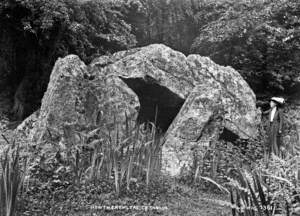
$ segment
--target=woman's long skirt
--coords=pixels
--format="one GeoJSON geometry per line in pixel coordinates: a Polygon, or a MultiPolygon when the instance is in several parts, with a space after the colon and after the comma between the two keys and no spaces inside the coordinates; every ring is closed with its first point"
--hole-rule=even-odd
{"type": "Polygon", "coordinates": [[[279,123],[275,121],[276,122],[270,122],[269,129],[269,133],[268,152],[269,154],[274,153],[275,155],[279,155],[280,154],[281,138],[281,134],[279,134],[279,123]]]}

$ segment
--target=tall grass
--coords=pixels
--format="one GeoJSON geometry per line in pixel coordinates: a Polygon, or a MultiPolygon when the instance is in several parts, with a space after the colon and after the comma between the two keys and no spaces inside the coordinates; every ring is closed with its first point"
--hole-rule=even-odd
{"type": "Polygon", "coordinates": [[[113,173],[114,179],[116,194],[120,194],[120,187],[125,179],[126,185],[126,189],[130,191],[130,184],[133,180],[138,179],[142,179],[144,175],[145,177],[147,187],[149,186],[153,173],[154,172],[159,170],[158,166],[159,162],[160,142],[157,134],[156,133],[156,128],[154,124],[150,124],[152,129],[147,130],[145,133],[142,131],[143,125],[137,125],[133,128],[127,127],[125,131],[120,131],[119,127],[113,132],[114,136],[110,135],[109,142],[107,142],[108,146],[104,147],[104,154],[108,156],[104,158],[104,164],[106,164],[106,170],[109,178],[113,173]]]}
{"type": "Polygon", "coordinates": [[[23,167],[20,163],[20,156],[19,147],[14,148],[14,146],[6,149],[1,156],[0,175],[0,215],[7,216],[13,216],[16,214],[17,202],[18,202],[17,198],[22,186],[24,180],[26,167],[26,162],[23,167]]]}
{"type": "Polygon", "coordinates": [[[256,169],[251,172],[245,171],[247,170],[238,169],[236,173],[236,178],[230,180],[231,195],[232,213],[233,216],[238,215],[250,215],[269,216],[280,213],[287,216],[291,215],[300,209],[299,202],[300,191],[299,170],[299,156],[291,156],[283,159],[274,155],[266,163],[263,159],[256,169]]]}
{"type": "Polygon", "coordinates": [[[113,179],[116,194],[119,195],[123,186],[130,191],[130,185],[133,181],[140,180],[144,180],[148,188],[153,175],[160,171],[160,154],[161,150],[160,141],[160,136],[154,123],[149,122],[140,124],[130,120],[125,113],[125,122],[118,123],[115,117],[111,128],[103,128],[98,125],[94,125],[84,130],[76,131],[74,127],[66,127],[64,130],[64,143],[63,151],[67,151],[65,162],[70,167],[74,177],[74,183],[78,184],[84,179],[89,181],[96,182],[105,179],[109,181],[113,179]],[[86,154],[86,149],[93,152],[90,154],[86,154]]]}
{"type": "Polygon", "coordinates": [[[258,173],[253,173],[251,177],[247,176],[250,173],[246,173],[242,170],[237,170],[237,181],[232,181],[231,184],[230,192],[232,208],[232,214],[233,216],[237,215],[240,216],[244,215],[249,216],[253,216],[257,215],[262,216],[264,215],[269,216],[273,215],[272,213],[275,209],[274,205],[269,198],[268,193],[265,192],[262,182],[261,177],[258,173]]]}

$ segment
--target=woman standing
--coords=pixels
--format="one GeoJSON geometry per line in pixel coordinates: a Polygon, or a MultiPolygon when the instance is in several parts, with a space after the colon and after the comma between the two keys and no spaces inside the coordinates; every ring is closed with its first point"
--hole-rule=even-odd
{"type": "Polygon", "coordinates": [[[268,136],[267,151],[270,156],[271,152],[272,152],[276,155],[280,155],[281,139],[282,130],[283,122],[283,105],[285,102],[283,98],[279,97],[272,97],[270,101],[270,109],[262,113],[265,114],[269,113],[268,124],[268,136]]]}

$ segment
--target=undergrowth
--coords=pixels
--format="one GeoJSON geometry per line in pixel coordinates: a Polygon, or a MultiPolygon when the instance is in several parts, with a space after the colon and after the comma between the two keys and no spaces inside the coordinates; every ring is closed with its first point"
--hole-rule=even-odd
{"type": "MultiPolygon", "coordinates": [[[[195,197],[194,193],[212,192],[228,198],[228,201],[212,199],[208,202],[214,202],[225,209],[231,208],[233,216],[239,216],[272,215],[277,214],[292,215],[300,210],[299,167],[299,157],[292,144],[293,151],[289,150],[287,145],[282,158],[273,155],[269,158],[264,158],[263,136],[246,144],[242,139],[233,144],[229,142],[219,142],[202,150],[200,157],[196,154],[194,166],[191,172],[177,179],[170,178],[161,174],[161,134],[155,129],[155,124],[149,123],[142,125],[136,125],[126,119],[125,126],[116,124],[111,130],[103,131],[97,124],[84,127],[77,125],[65,125],[60,142],[53,142],[51,139],[39,144],[32,143],[20,149],[17,145],[11,144],[2,156],[0,186],[0,215],[13,216],[17,212],[23,215],[83,215],[94,212],[96,206],[159,206],[168,205],[178,210],[171,201],[177,198],[181,202],[191,202],[194,207],[201,199],[195,197]]],[[[132,215],[132,209],[118,210],[108,211],[113,215],[132,215]]],[[[150,211],[154,215],[170,215],[174,213],[159,209],[150,211]]],[[[50,137],[56,133],[53,129],[49,129],[50,137]]],[[[104,215],[107,210],[97,210],[104,215]]],[[[185,209],[185,215],[190,209],[185,209]]]]}

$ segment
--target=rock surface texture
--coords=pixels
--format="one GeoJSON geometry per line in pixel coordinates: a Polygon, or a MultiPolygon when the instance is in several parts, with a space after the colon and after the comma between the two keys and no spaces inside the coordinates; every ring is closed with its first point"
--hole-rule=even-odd
{"type": "Polygon", "coordinates": [[[194,148],[209,144],[213,140],[223,139],[230,140],[238,138],[246,139],[256,137],[258,120],[260,115],[256,108],[256,96],[237,71],[229,67],[223,67],[216,64],[208,58],[197,55],[185,55],[161,44],[154,44],[149,46],[116,53],[111,56],[103,56],[95,59],[87,67],[77,56],[71,55],[57,61],[52,72],[47,91],[44,96],[38,119],[30,133],[35,141],[42,141],[49,136],[46,128],[53,128],[57,131],[62,131],[65,125],[84,125],[97,123],[104,130],[108,130],[117,123],[123,127],[128,119],[138,123],[154,122],[164,136],[162,160],[163,170],[174,176],[178,175],[182,167],[190,167],[192,160],[192,152],[194,148]]]}
{"type": "Polygon", "coordinates": [[[75,126],[76,130],[80,130],[81,126],[95,125],[97,120],[99,127],[104,127],[109,128],[118,123],[124,123],[126,115],[133,118],[137,112],[136,109],[139,105],[138,99],[132,90],[125,85],[121,79],[115,76],[102,76],[100,75],[96,77],[90,73],[88,68],[76,55],[70,55],[57,61],[52,72],[46,93],[43,97],[39,117],[30,133],[30,137],[35,141],[40,142],[46,139],[55,137],[59,139],[64,130],[64,127],[75,126]]]}
{"type": "Polygon", "coordinates": [[[260,115],[256,108],[256,99],[255,95],[248,85],[239,74],[239,73],[230,67],[223,67],[216,64],[208,58],[197,55],[191,55],[186,58],[186,62],[193,74],[197,74],[196,78],[197,82],[196,86],[188,97],[180,112],[170,127],[166,135],[166,141],[163,150],[163,163],[165,168],[173,175],[177,175],[183,166],[188,167],[192,164],[191,149],[204,146],[209,146],[212,142],[221,138],[229,141],[233,141],[238,138],[244,139],[255,138],[257,135],[257,124],[259,123],[260,115]]]}

